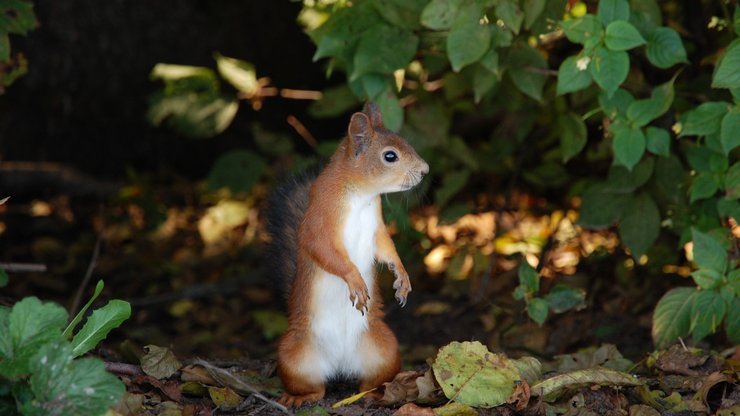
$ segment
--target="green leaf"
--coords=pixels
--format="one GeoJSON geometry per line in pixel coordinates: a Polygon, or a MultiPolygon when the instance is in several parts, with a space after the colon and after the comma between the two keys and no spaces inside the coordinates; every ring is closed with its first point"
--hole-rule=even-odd
{"type": "Polygon", "coordinates": [[[720,60],[715,69],[712,80],[711,86],[714,88],[736,88],[740,87],[740,71],[737,69],[740,68],[740,41],[736,40],[731,43],[731,44],[724,56],[720,60]]]}
{"type": "Polygon", "coordinates": [[[469,169],[463,169],[459,170],[454,170],[447,173],[443,176],[442,182],[442,186],[437,188],[435,191],[435,201],[440,207],[445,206],[454,195],[458,192],[467,184],[470,173],[469,169]]]}
{"type": "Polygon", "coordinates": [[[659,117],[667,112],[673,102],[674,96],[674,89],[673,84],[675,77],[668,82],[661,85],[653,89],[650,99],[639,100],[631,103],[627,110],[627,118],[636,125],[641,127],[647,124],[651,121],[659,117]]]}
{"type": "Polygon", "coordinates": [[[709,198],[715,194],[719,188],[719,187],[712,174],[708,173],[700,173],[693,178],[690,190],[690,202],[694,202],[698,200],[709,198]]]}
{"type": "Polygon", "coordinates": [[[560,145],[563,161],[565,163],[580,152],[585,146],[587,142],[587,129],[585,124],[581,117],[574,113],[571,112],[558,116],[558,130],[560,138],[560,145]]]}
{"type": "Polygon", "coordinates": [[[700,136],[712,134],[720,130],[722,120],[729,109],[729,104],[725,102],[706,102],[683,114],[680,119],[681,123],[681,130],[679,137],[691,135],[696,135],[700,136]]]}
{"type": "Polygon", "coordinates": [[[572,309],[582,307],[584,304],[586,294],[583,289],[578,289],[558,282],[549,292],[544,298],[552,311],[555,313],[562,313],[572,309]]]}
{"type": "Polygon", "coordinates": [[[700,288],[705,289],[712,289],[718,287],[721,283],[723,279],[723,275],[719,272],[715,270],[709,269],[699,269],[691,273],[691,275],[694,281],[700,288]]]}
{"type": "Polygon", "coordinates": [[[491,39],[491,35],[488,26],[480,23],[480,18],[482,14],[482,10],[474,4],[461,10],[452,28],[447,37],[446,44],[447,55],[455,72],[459,72],[464,67],[481,59],[489,48],[491,39]]]}
{"type": "Polygon", "coordinates": [[[630,0],[630,21],[640,32],[644,36],[649,36],[656,28],[660,27],[663,21],[662,13],[660,7],[655,0],[630,0]]]}
{"type": "Polygon", "coordinates": [[[88,301],[80,310],[66,328],[63,333],[64,339],[71,339],[74,330],[85,315],[87,311],[94,301],[100,294],[104,288],[104,281],[100,279],[97,283],[92,296],[88,301]]]}
{"type": "Polygon", "coordinates": [[[619,234],[622,241],[630,250],[634,258],[639,259],[656,241],[660,233],[660,213],[656,204],[649,194],[642,192],[637,195],[626,207],[619,225],[619,234]]]}
{"type": "Polygon", "coordinates": [[[720,325],[726,313],[726,303],[717,291],[709,290],[703,290],[698,293],[693,301],[691,312],[691,324],[690,329],[695,342],[699,341],[711,333],[714,333],[720,325]]]}
{"type": "Polygon", "coordinates": [[[644,157],[631,171],[623,166],[617,165],[610,166],[607,180],[605,186],[609,189],[613,191],[625,194],[631,193],[646,183],[651,177],[653,173],[655,164],[655,159],[651,157],[644,157]]]}
{"type": "Polygon", "coordinates": [[[604,31],[603,24],[593,15],[587,14],[579,18],[563,21],[559,23],[567,38],[572,42],[583,45],[588,42],[601,37],[604,31]]]}
{"type": "Polygon", "coordinates": [[[646,147],[650,152],[659,156],[666,157],[670,156],[670,135],[667,130],[650,126],[646,130],[646,147]]]}
{"type": "Polygon", "coordinates": [[[11,34],[24,35],[39,26],[33,11],[33,3],[29,1],[19,0],[4,0],[0,2],[0,32],[6,32],[11,34]]]}
{"type": "Polygon", "coordinates": [[[395,70],[403,68],[409,64],[416,53],[419,39],[411,30],[388,25],[384,23],[372,25],[361,37],[354,55],[353,64],[354,69],[349,80],[355,80],[368,73],[392,74],[395,70]]]}
{"type": "MultiPolygon", "coordinates": [[[[728,338],[734,345],[740,344],[740,297],[736,296],[734,300],[732,305],[727,312],[726,325],[726,330],[728,338]]],[[[740,6],[736,10],[736,16],[739,9],[740,11],[740,6]]]]}
{"type": "Polygon", "coordinates": [[[740,202],[736,199],[728,199],[722,198],[717,201],[717,209],[719,213],[721,218],[734,218],[736,222],[740,219],[740,202]]]}
{"type": "Polygon", "coordinates": [[[735,7],[733,18],[733,25],[736,35],[740,35],[740,7],[735,7]]]}
{"type": "Polygon", "coordinates": [[[392,24],[399,27],[407,27],[415,30],[420,28],[420,15],[427,4],[427,0],[377,0],[373,2],[374,9],[385,19],[392,24]]]}
{"type": "Polygon", "coordinates": [[[522,23],[524,19],[524,15],[519,6],[518,1],[514,0],[500,0],[495,9],[496,16],[504,22],[505,26],[509,28],[514,34],[518,34],[522,23]]]}
{"type": "Polygon", "coordinates": [[[740,146],[740,107],[736,106],[729,110],[722,119],[720,127],[720,140],[724,151],[726,155],[736,147],[740,146]]]}
{"type": "Polygon", "coordinates": [[[383,122],[385,127],[391,131],[398,132],[403,124],[404,120],[404,113],[400,103],[400,101],[394,90],[387,87],[385,91],[375,98],[375,100],[383,116],[383,122]]]}
{"type": "Polygon", "coordinates": [[[524,0],[524,8],[525,16],[524,25],[525,29],[529,30],[540,15],[541,15],[545,8],[546,0],[524,0]]]}
{"type": "Polygon", "coordinates": [[[565,59],[561,64],[558,71],[557,86],[557,96],[587,88],[592,82],[592,77],[588,67],[590,61],[590,57],[580,55],[572,56],[565,59]]]}
{"type": "Polygon", "coordinates": [[[457,18],[458,12],[465,0],[431,0],[423,10],[421,16],[421,24],[426,27],[435,30],[443,30],[450,29],[457,18]]]}
{"type": "Polygon", "coordinates": [[[714,270],[720,273],[724,273],[728,257],[727,252],[722,243],[709,234],[700,231],[692,227],[691,229],[693,245],[693,257],[695,262],[702,268],[714,270]]]}
{"type": "Polygon", "coordinates": [[[224,56],[219,53],[215,53],[214,58],[217,63],[217,67],[219,74],[237,90],[248,95],[254,95],[260,88],[257,79],[255,67],[251,63],[237,59],[224,56]]]}
{"type": "Polygon", "coordinates": [[[531,294],[535,294],[539,291],[540,285],[540,278],[536,270],[529,265],[527,261],[523,260],[520,264],[518,271],[519,280],[520,286],[524,288],[525,292],[531,294]]]}
{"type": "Polygon", "coordinates": [[[645,39],[640,34],[634,26],[628,22],[623,20],[615,20],[608,24],[606,28],[604,41],[607,48],[614,51],[623,51],[631,49],[646,43],[645,39]]]}
{"type": "Polygon", "coordinates": [[[691,311],[694,299],[698,293],[697,289],[690,287],[681,287],[672,289],[661,298],[656,306],[653,317],[652,336],[656,349],[663,349],[680,337],[684,337],[688,335],[690,331],[691,317],[691,311]]]}
{"type": "Polygon", "coordinates": [[[377,24],[381,18],[373,6],[373,2],[359,2],[350,7],[340,8],[330,15],[329,19],[309,34],[318,47],[313,57],[313,62],[325,57],[335,57],[341,62],[347,64],[352,62],[358,41],[361,35],[372,26],[377,24]]]}
{"type": "Polygon", "coordinates": [[[630,17],[629,3],[625,0],[600,0],[597,14],[603,24],[607,25],[614,21],[621,20],[628,21],[630,17]]]}
{"type": "Polygon", "coordinates": [[[9,278],[8,277],[7,272],[3,269],[0,268],[0,288],[7,286],[9,278]]]}
{"type": "Polygon", "coordinates": [[[677,32],[669,27],[657,27],[650,35],[647,41],[646,55],[650,63],[661,69],[666,69],[678,63],[688,63],[687,55],[682,42],[677,32]]]}
{"type": "Polygon", "coordinates": [[[616,162],[626,167],[629,171],[639,162],[645,152],[646,144],[645,136],[642,130],[638,128],[624,126],[626,127],[617,128],[614,132],[614,138],[612,146],[616,162]]]}
{"type": "Polygon", "coordinates": [[[627,110],[634,100],[634,97],[626,90],[619,88],[613,95],[609,96],[606,91],[601,91],[598,96],[599,104],[606,115],[613,120],[619,115],[626,115],[627,110]]]}
{"type": "Polygon", "coordinates": [[[106,338],[108,333],[113,329],[117,328],[124,321],[130,317],[131,313],[130,303],[120,300],[115,299],[108,302],[104,307],[94,310],[80,331],[74,337],[71,344],[73,348],[72,353],[75,357],[82,355],[94,348],[99,342],[106,338]]]}
{"type": "Polygon", "coordinates": [[[523,93],[538,101],[542,101],[542,93],[546,78],[545,72],[548,68],[547,63],[542,54],[535,49],[525,45],[520,45],[517,47],[512,47],[508,57],[508,63],[512,69],[508,73],[517,88],[523,93]]]}
{"type": "Polygon", "coordinates": [[[452,342],[440,350],[432,366],[433,373],[447,398],[460,403],[476,407],[489,408],[503,404],[510,397],[514,390],[515,382],[521,379],[518,369],[512,362],[502,354],[490,353],[486,347],[479,342],[452,342]]]}
{"type": "Polygon", "coordinates": [[[676,156],[671,154],[667,157],[657,159],[655,169],[655,176],[657,188],[664,197],[674,204],[681,206],[685,205],[686,191],[685,187],[688,175],[680,160],[676,156]]]}
{"type": "Polygon", "coordinates": [[[266,163],[262,157],[251,151],[247,150],[233,150],[222,155],[214,164],[207,178],[208,188],[211,190],[217,190],[223,188],[227,188],[234,193],[248,193],[260,179],[266,168],[266,163]]]}
{"type": "Polygon", "coordinates": [[[101,415],[118,402],[125,392],[124,384],[114,375],[106,371],[103,363],[97,359],[85,358],[72,360],[71,349],[67,342],[45,344],[32,360],[31,376],[29,383],[35,399],[23,404],[22,414],[89,415],[101,415]]]}
{"type": "Polygon", "coordinates": [[[527,312],[530,318],[540,326],[543,325],[548,315],[548,302],[544,299],[537,297],[530,299],[527,305],[527,312]]]}
{"type": "Polygon", "coordinates": [[[51,303],[41,303],[37,297],[27,297],[14,305],[7,318],[7,328],[0,328],[0,332],[4,334],[0,339],[0,376],[11,379],[30,373],[30,360],[42,345],[62,340],[62,330],[68,318],[67,312],[61,306],[51,303]]]}
{"type": "Polygon", "coordinates": [[[581,206],[578,221],[579,225],[592,229],[601,229],[609,227],[615,224],[621,216],[631,196],[608,189],[602,184],[596,184],[586,189],[581,198],[581,206]]]}
{"type": "Polygon", "coordinates": [[[735,162],[727,171],[725,175],[725,181],[724,185],[725,187],[726,197],[730,199],[736,199],[740,198],[740,162],[735,162]]]}
{"type": "Polygon", "coordinates": [[[598,85],[607,92],[607,96],[611,97],[627,77],[629,70],[629,58],[627,52],[623,51],[612,51],[604,47],[598,47],[591,61],[589,66],[591,74],[598,85]]]}
{"type": "MultiPolygon", "coordinates": [[[[495,73],[491,71],[481,63],[476,63],[473,72],[473,80],[472,78],[475,103],[479,103],[483,97],[497,85],[499,81],[499,79],[495,73]]],[[[489,52],[494,51],[494,49],[490,49],[489,52]]]]}

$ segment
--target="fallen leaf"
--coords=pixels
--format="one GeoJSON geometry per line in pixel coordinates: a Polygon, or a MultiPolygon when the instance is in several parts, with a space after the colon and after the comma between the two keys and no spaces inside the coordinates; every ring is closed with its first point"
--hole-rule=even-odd
{"type": "Polygon", "coordinates": [[[649,406],[642,404],[639,404],[630,406],[629,411],[629,416],[660,416],[660,412],[653,408],[649,406]]]}
{"type": "Polygon", "coordinates": [[[666,351],[660,355],[656,361],[655,366],[664,372],[691,376],[701,374],[694,368],[701,366],[707,362],[709,355],[705,355],[700,351],[694,351],[686,350],[680,344],[675,344],[666,351]]]}
{"type": "Polygon", "coordinates": [[[628,371],[633,365],[632,361],[624,358],[614,345],[609,344],[605,344],[598,348],[593,347],[581,350],[574,354],[560,355],[554,356],[558,362],[557,371],[561,373],[597,367],[602,367],[620,371],[628,371]]]}
{"type": "Polygon", "coordinates": [[[418,390],[418,396],[416,400],[418,403],[427,404],[439,403],[445,399],[440,386],[436,382],[435,378],[433,376],[431,368],[430,370],[426,371],[423,376],[416,379],[416,382],[418,390]]]}
{"type": "Polygon", "coordinates": [[[706,405],[708,398],[710,390],[716,386],[721,383],[725,383],[732,387],[735,381],[731,376],[718,372],[714,372],[704,378],[700,387],[696,392],[694,399],[700,401],[706,405]]]}
{"type": "Polygon", "coordinates": [[[533,396],[541,396],[545,401],[550,402],[554,401],[564,393],[569,390],[596,385],[605,386],[637,386],[643,383],[631,374],[603,368],[593,368],[591,369],[579,370],[567,373],[557,375],[531,386],[531,391],[533,396]]]}
{"type": "Polygon", "coordinates": [[[168,378],[180,369],[182,365],[172,352],[167,348],[159,347],[155,345],[148,345],[144,347],[145,353],[141,358],[141,368],[145,373],[158,379],[168,378]]]}
{"type": "Polygon", "coordinates": [[[519,371],[511,360],[504,355],[492,353],[480,342],[452,342],[440,350],[433,364],[434,375],[448,399],[472,406],[488,408],[502,404],[510,397],[514,390],[515,382],[521,379],[519,371]]]}
{"type": "Polygon", "coordinates": [[[719,409],[716,414],[716,416],[736,416],[740,415],[740,404],[736,404],[732,406],[731,407],[719,409]]]}
{"type": "Polygon", "coordinates": [[[375,388],[373,389],[361,392],[346,398],[337,402],[332,405],[332,408],[339,408],[339,407],[351,404],[359,400],[368,394],[376,390],[375,388]]]}
{"type": "Polygon", "coordinates": [[[477,416],[478,412],[473,408],[467,405],[457,402],[453,401],[443,406],[433,409],[433,413],[438,416],[477,416]]]}
{"type": "Polygon", "coordinates": [[[516,383],[514,391],[506,402],[508,404],[515,405],[516,410],[520,411],[526,408],[529,402],[530,397],[531,393],[529,384],[523,380],[517,383],[516,383]]]}
{"type": "Polygon", "coordinates": [[[419,389],[416,380],[424,375],[424,373],[416,371],[406,371],[397,374],[391,382],[384,383],[384,391],[383,396],[380,401],[381,404],[388,406],[415,401],[419,395],[419,389]]]}
{"type": "Polygon", "coordinates": [[[541,378],[542,372],[542,365],[540,361],[533,357],[525,356],[518,359],[512,360],[514,364],[518,369],[522,378],[529,384],[533,384],[541,378]]]}
{"type": "Polygon", "coordinates": [[[242,401],[242,397],[228,387],[222,387],[224,388],[209,386],[208,391],[209,395],[216,406],[223,410],[228,410],[236,408],[242,401]]]}
{"type": "Polygon", "coordinates": [[[431,408],[427,407],[421,407],[413,403],[407,403],[399,408],[392,416],[435,416],[435,412],[431,408]]]}
{"type": "Polygon", "coordinates": [[[208,394],[207,387],[202,384],[198,382],[192,381],[187,381],[181,384],[180,388],[183,394],[190,396],[202,397],[208,394]]]}
{"type": "Polygon", "coordinates": [[[143,394],[137,394],[126,392],[124,395],[114,408],[115,412],[123,416],[131,416],[140,415],[143,411],[143,405],[145,397],[143,394]]]}
{"type": "Polygon", "coordinates": [[[175,402],[170,401],[166,401],[158,404],[154,408],[152,413],[158,416],[182,416],[182,410],[179,404],[175,402]]]}
{"type": "Polygon", "coordinates": [[[212,378],[208,372],[204,367],[191,365],[187,365],[181,369],[181,374],[180,379],[183,381],[192,381],[210,385],[217,385],[216,381],[212,378]]]}
{"type": "Polygon", "coordinates": [[[440,301],[428,301],[417,307],[413,314],[414,316],[431,315],[439,315],[443,314],[447,312],[451,309],[451,305],[449,303],[440,301]]]}

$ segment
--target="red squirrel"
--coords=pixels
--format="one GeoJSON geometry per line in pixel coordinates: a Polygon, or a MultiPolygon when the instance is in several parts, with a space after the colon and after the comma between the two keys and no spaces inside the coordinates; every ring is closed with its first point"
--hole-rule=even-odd
{"type": "Polygon", "coordinates": [[[281,253],[285,264],[276,264],[276,271],[293,278],[289,288],[288,307],[288,328],[279,341],[277,370],[285,389],[279,402],[291,407],[323,398],[327,381],[339,376],[359,379],[361,392],[373,389],[392,379],[400,370],[400,356],[397,339],[385,322],[375,268],[376,261],[387,264],[395,276],[394,286],[396,299],[404,306],[411,288],[409,278],[383,220],[380,194],[410,190],[429,172],[429,166],[404,139],[384,127],[380,111],[374,103],[368,103],[363,111],[352,115],[346,136],[318,177],[295,180],[289,187],[278,192],[271,204],[281,204],[280,210],[269,209],[268,228],[279,249],[291,253],[281,253]],[[291,255],[298,256],[291,260],[283,257],[291,255]]]}

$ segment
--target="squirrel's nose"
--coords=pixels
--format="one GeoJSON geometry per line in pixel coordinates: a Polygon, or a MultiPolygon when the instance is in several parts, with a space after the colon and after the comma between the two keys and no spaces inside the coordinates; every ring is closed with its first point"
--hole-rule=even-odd
{"type": "Polygon", "coordinates": [[[426,162],[422,161],[423,164],[421,166],[419,170],[419,172],[422,177],[429,173],[429,166],[426,162]]]}

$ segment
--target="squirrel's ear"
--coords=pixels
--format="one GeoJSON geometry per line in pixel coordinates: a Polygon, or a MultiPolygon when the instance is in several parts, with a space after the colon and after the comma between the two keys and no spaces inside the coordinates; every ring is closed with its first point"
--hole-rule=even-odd
{"type": "Polygon", "coordinates": [[[382,116],[379,107],[374,102],[368,101],[365,105],[363,111],[370,118],[371,124],[374,128],[380,128],[384,127],[383,125],[382,116]]]}
{"type": "Polygon", "coordinates": [[[352,115],[348,129],[348,134],[351,139],[355,156],[357,156],[365,151],[369,144],[374,131],[369,118],[366,114],[358,112],[352,115]]]}

